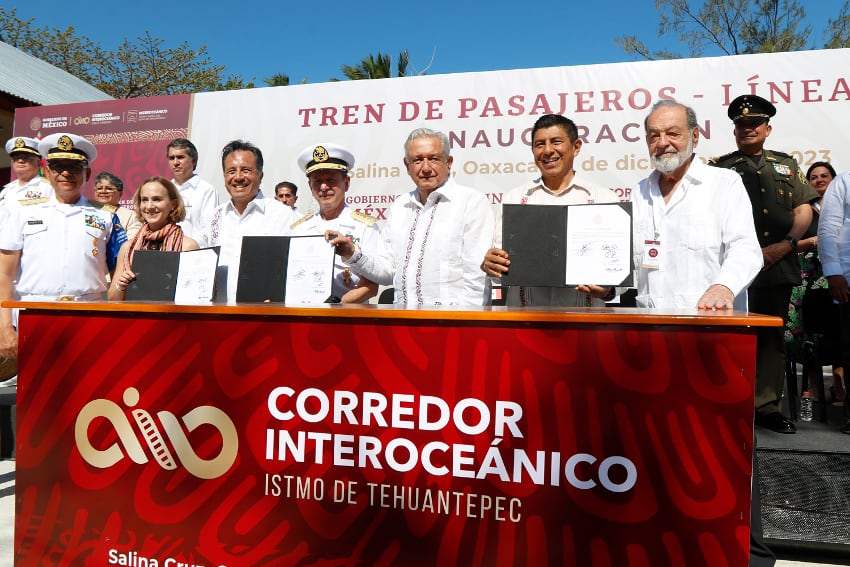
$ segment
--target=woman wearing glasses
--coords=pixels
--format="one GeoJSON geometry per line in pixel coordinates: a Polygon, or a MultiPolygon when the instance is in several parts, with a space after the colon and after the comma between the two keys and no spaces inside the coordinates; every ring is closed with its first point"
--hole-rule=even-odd
{"type": "Polygon", "coordinates": [[[120,199],[123,192],[123,181],[116,175],[108,171],[103,171],[96,176],[94,181],[95,201],[93,204],[112,214],[117,216],[122,226],[127,234],[128,239],[132,239],[141,227],[143,223],[138,219],[134,211],[120,205],[120,199]]]}

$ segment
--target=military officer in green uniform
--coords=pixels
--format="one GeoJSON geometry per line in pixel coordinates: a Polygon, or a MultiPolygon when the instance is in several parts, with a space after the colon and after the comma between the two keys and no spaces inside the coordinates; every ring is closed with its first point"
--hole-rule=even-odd
{"type": "MultiPolygon", "coordinates": [[[[763,253],[764,267],[749,288],[749,311],[787,318],[791,289],[801,281],[796,241],[804,235],[812,220],[811,202],[818,200],[818,194],[808,184],[795,159],[786,154],[764,149],[764,144],[772,129],[769,121],[777,109],[768,101],[756,95],[742,95],[731,101],[727,114],[734,123],[734,134],[738,150],[711,161],[712,165],[738,171],[750,197],[756,230],[763,253]]],[[[755,396],[756,424],[781,433],[796,433],[796,426],[781,414],[779,403],[783,393],[786,361],[783,326],[757,329],[756,387],[755,396]]]]}

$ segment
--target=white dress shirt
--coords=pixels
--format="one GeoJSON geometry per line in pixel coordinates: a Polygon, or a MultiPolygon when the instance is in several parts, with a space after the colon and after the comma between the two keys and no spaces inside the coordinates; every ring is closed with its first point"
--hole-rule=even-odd
{"type": "Polygon", "coordinates": [[[374,255],[367,251],[358,250],[349,260],[349,264],[371,280],[384,285],[393,284],[395,303],[401,305],[486,305],[490,303],[490,283],[480,267],[483,257],[493,242],[495,223],[490,204],[483,193],[457,184],[450,178],[444,185],[431,193],[423,206],[419,201],[417,189],[399,196],[391,206],[383,233],[387,255],[374,255]]]}
{"type": "Polygon", "coordinates": [[[197,240],[198,237],[209,223],[215,210],[219,205],[218,193],[212,185],[200,178],[196,173],[181,185],[172,179],[182,198],[186,212],[185,220],[178,223],[183,230],[185,235],[197,240]]]}
{"type": "Polygon", "coordinates": [[[667,204],[660,192],[658,171],[654,171],[632,191],[634,243],[634,259],[638,289],[636,301],[639,307],[673,308],[695,308],[699,299],[711,285],[720,284],[730,289],[735,296],[734,309],[747,310],[746,289],[763,266],[762,252],[756,236],[749,197],[739,175],[735,171],[705,165],[696,156],[667,204]],[[648,241],[657,241],[661,251],[657,268],[645,267],[644,256],[648,241]]]}
{"type": "Polygon", "coordinates": [[[211,221],[199,240],[201,247],[221,246],[216,275],[216,301],[232,303],[236,302],[236,294],[243,236],[289,236],[290,227],[297,219],[291,208],[273,199],[265,199],[261,193],[246,206],[241,216],[230,201],[221,205],[214,210],[211,221]]]}

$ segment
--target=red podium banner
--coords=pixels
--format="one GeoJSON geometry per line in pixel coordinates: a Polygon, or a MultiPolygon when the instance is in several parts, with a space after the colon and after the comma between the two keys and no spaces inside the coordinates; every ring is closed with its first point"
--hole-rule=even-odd
{"type": "Polygon", "coordinates": [[[524,323],[353,318],[265,317],[129,313],[22,311],[20,326],[22,371],[19,379],[16,478],[16,565],[229,566],[461,565],[680,566],[746,566],[748,557],[755,337],[751,330],[731,327],[524,323]]]}

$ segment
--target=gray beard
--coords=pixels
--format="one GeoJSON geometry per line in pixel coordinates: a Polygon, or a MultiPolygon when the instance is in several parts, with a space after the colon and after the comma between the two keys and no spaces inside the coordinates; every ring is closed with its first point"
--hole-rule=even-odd
{"type": "Polygon", "coordinates": [[[673,172],[685,163],[686,163],[692,154],[686,151],[684,152],[678,152],[674,154],[664,154],[660,156],[652,156],[652,164],[655,169],[664,174],[669,174],[673,172]]]}
{"type": "Polygon", "coordinates": [[[654,168],[660,172],[666,174],[670,174],[687,162],[693,154],[693,149],[694,145],[692,140],[690,140],[685,150],[674,154],[663,154],[660,156],[651,156],[651,162],[654,168]]]}

